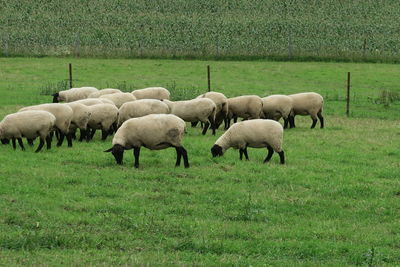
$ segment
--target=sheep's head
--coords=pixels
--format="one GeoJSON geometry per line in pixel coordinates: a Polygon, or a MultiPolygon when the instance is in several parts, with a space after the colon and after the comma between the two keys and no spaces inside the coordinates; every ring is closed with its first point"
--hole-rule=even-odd
{"type": "Polygon", "coordinates": [[[53,97],[53,103],[59,103],[59,93],[56,93],[52,95],[53,97]]]}
{"type": "Polygon", "coordinates": [[[216,144],[211,148],[211,151],[213,157],[221,156],[223,155],[223,151],[222,147],[216,144]]]}
{"type": "Polygon", "coordinates": [[[122,146],[118,144],[116,144],[111,148],[107,150],[103,151],[106,152],[111,152],[113,155],[117,163],[118,164],[122,165],[123,161],[123,156],[125,148],[122,146]]]}

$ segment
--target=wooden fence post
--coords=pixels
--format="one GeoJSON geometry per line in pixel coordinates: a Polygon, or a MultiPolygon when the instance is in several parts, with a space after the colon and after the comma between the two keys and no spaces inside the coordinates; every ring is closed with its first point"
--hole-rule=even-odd
{"type": "Polygon", "coordinates": [[[72,80],[72,65],[73,64],[69,63],[69,84],[71,89],[73,87],[72,80]]]}
{"type": "Polygon", "coordinates": [[[351,81],[350,76],[350,72],[348,72],[347,79],[347,88],[346,105],[346,113],[347,117],[349,117],[350,107],[350,87],[351,81]]]}
{"type": "Polygon", "coordinates": [[[207,65],[207,70],[208,84],[208,92],[212,91],[211,90],[211,82],[210,71],[210,67],[211,66],[207,65]]]}

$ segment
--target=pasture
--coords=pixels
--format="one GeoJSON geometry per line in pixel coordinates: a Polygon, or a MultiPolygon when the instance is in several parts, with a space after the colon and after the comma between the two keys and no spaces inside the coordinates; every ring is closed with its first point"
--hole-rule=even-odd
{"type": "Polygon", "coordinates": [[[66,145],[36,154],[32,148],[13,151],[11,146],[0,145],[0,265],[232,265],[341,266],[346,265],[391,266],[400,265],[400,139],[399,66],[390,64],[302,63],[258,61],[246,62],[147,60],[36,58],[0,58],[0,117],[17,110],[22,106],[52,101],[48,94],[67,78],[67,63],[73,62],[75,86],[122,87],[128,90],[150,86],[163,86],[171,90],[173,98],[191,98],[206,91],[206,64],[212,67],[212,89],[223,93],[229,97],[247,94],[265,95],[314,91],[324,96],[326,129],[310,129],[310,117],[296,117],[297,128],[284,131],[284,146],[287,163],[281,167],[277,153],[267,165],[261,164],[267,149],[248,149],[250,161],[239,161],[239,151],[231,149],[221,158],[211,158],[210,148],[223,132],[220,128],[215,135],[202,136],[200,128],[188,128],[183,144],[188,152],[190,169],[174,168],[175,150],[150,151],[142,148],[140,169],[134,169],[132,151],[125,151],[124,166],[117,166],[111,154],[101,152],[111,146],[111,139],[102,142],[98,133],[93,142],[75,143],[70,149],[66,145]],[[345,97],[346,73],[352,71],[351,117],[345,117],[345,97]]]}

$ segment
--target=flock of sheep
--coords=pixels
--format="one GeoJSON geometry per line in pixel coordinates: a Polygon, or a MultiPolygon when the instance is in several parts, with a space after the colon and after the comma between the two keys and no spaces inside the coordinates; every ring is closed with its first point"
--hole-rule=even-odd
{"type": "Polygon", "coordinates": [[[57,146],[61,146],[65,137],[70,148],[77,130],[81,130],[79,140],[91,141],[97,129],[102,131],[102,140],[113,134],[112,147],[104,152],[111,152],[118,164],[122,164],[124,150],[134,149],[134,167],[139,168],[140,147],[156,150],[173,147],[177,150],[176,166],[180,166],[182,156],[185,168],[189,167],[187,150],[181,145],[187,122],[191,122],[194,128],[199,121],[204,124],[202,132],[203,136],[210,127],[213,134],[224,123],[225,132],[215,143],[211,149],[212,157],[222,156],[226,150],[232,147],[238,149],[242,160],[243,153],[248,160],[247,147],[259,148],[266,147],[269,151],[263,163],[269,162],[275,150],[279,154],[281,165],[286,161],[282,147],[284,128],[295,127],[295,115],[310,115],[313,121],[310,128],[314,128],[319,118],[321,128],[324,128],[323,107],[323,99],[321,95],[311,92],[288,95],[272,95],[264,98],[254,95],[247,95],[229,98],[218,92],[208,92],[190,100],[180,101],[170,101],[170,91],[161,87],[153,87],[136,90],[130,93],[124,93],[117,89],[105,89],[99,90],[93,87],[81,87],[58,92],[53,95],[53,103],[49,103],[25,107],[15,113],[7,115],[0,123],[0,139],[3,144],[9,144],[11,139],[14,150],[16,149],[16,140],[23,151],[25,149],[21,138],[27,138],[29,144],[33,146],[33,140],[39,136],[40,142],[35,152],[40,152],[45,143],[50,150],[54,132],[57,138],[57,146]],[[281,117],[284,121],[284,127],[278,121],[281,117]],[[243,118],[242,122],[237,122],[237,118],[243,118]],[[232,118],[235,124],[230,125],[232,118]]]}

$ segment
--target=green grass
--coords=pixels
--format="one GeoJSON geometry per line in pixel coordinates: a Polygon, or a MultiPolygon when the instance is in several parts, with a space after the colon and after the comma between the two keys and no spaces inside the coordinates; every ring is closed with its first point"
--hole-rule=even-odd
{"type": "Polygon", "coordinates": [[[4,56],[57,56],[114,57],[135,58],[139,57],[174,58],[183,58],[256,59],[265,58],[285,60],[329,60],[399,62],[399,22],[400,8],[397,1],[384,0],[345,1],[328,0],[320,1],[291,0],[273,1],[237,0],[233,1],[223,0],[210,1],[202,0],[192,0],[154,1],[102,0],[87,4],[78,0],[64,1],[52,1],[44,8],[42,3],[23,0],[11,0],[3,3],[0,15],[0,54],[4,56]]]}
{"type": "MultiPolygon", "coordinates": [[[[140,167],[134,170],[132,151],[125,151],[124,166],[117,166],[112,155],[101,152],[111,146],[111,140],[101,142],[98,134],[91,143],[74,142],[74,148],[63,147],[37,153],[31,147],[25,152],[12,150],[11,146],[0,146],[0,265],[170,265],[226,265],[343,266],[348,265],[399,266],[400,230],[400,168],[398,102],[388,106],[360,100],[380,96],[373,88],[385,87],[396,92],[396,65],[368,64],[173,61],[163,60],[74,60],[73,62],[78,85],[105,86],[125,82],[133,87],[175,84],[175,90],[186,88],[205,89],[205,65],[212,65],[213,87],[231,96],[242,94],[288,93],[309,90],[320,92],[326,97],[326,129],[309,130],[311,119],[303,117],[296,118],[298,128],[285,131],[284,142],[287,164],[281,167],[277,153],[267,165],[262,164],[267,149],[249,149],[250,161],[239,161],[239,151],[228,150],[223,158],[211,158],[210,148],[223,131],[217,130],[217,136],[201,136],[199,128],[189,128],[184,141],[191,165],[190,169],[175,168],[175,151],[171,149],[156,151],[142,149],[140,167]],[[354,91],[362,106],[355,106],[350,118],[344,117],[344,88],[347,69],[354,72],[354,91]]],[[[21,106],[51,100],[48,96],[40,95],[43,86],[49,83],[55,84],[67,76],[67,59],[1,59],[0,86],[0,118],[21,106]]]]}

